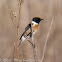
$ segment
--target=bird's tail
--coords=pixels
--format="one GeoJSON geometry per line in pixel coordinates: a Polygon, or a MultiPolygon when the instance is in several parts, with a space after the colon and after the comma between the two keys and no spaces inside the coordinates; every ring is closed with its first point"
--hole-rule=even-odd
{"type": "Polygon", "coordinates": [[[18,49],[19,48],[21,44],[21,40],[18,45],[18,49]]]}
{"type": "Polygon", "coordinates": [[[23,42],[21,39],[18,45],[18,49],[20,47],[22,42],[23,42]]]}

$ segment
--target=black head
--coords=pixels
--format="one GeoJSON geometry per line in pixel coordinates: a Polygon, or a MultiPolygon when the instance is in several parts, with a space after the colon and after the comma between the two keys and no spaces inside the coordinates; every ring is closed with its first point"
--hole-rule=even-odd
{"type": "Polygon", "coordinates": [[[39,22],[43,20],[44,19],[42,19],[38,17],[35,17],[31,20],[39,24],[39,22]]]}

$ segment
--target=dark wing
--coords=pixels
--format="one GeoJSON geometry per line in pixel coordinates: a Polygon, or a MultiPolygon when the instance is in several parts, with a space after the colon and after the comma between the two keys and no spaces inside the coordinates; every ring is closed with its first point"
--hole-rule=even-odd
{"type": "Polygon", "coordinates": [[[30,27],[31,29],[31,22],[25,29],[24,31],[26,32],[30,27]]]}
{"type": "MultiPolygon", "coordinates": [[[[21,35],[20,40],[22,38],[22,36],[25,36],[26,37],[27,35],[29,35],[30,32],[31,32],[31,23],[30,24],[28,24],[28,26],[24,30],[23,34],[21,35]],[[25,35],[26,35],[26,36],[25,35]]],[[[31,35],[30,36],[31,36],[31,35]]]]}

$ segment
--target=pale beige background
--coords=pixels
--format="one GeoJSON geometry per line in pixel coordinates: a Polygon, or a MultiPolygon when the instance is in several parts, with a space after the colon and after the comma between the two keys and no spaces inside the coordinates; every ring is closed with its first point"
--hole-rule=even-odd
{"type": "MultiPolygon", "coordinates": [[[[21,11],[21,16],[20,25],[20,29],[19,38],[20,36],[23,32],[24,28],[30,23],[31,19],[31,18],[36,16],[40,17],[44,19],[44,21],[40,22],[39,26],[38,31],[36,34],[34,39],[35,39],[36,50],[38,62],[40,62],[40,61],[42,57],[43,49],[46,39],[48,31],[49,28],[51,23],[52,17],[54,17],[53,21],[53,25],[49,35],[47,44],[46,48],[45,55],[43,62],[62,62],[62,0],[24,0],[23,4],[22,2],[21,11]]],[[[11,59],[15,58],[14,43],[16,44],[17,38],[17,28],[18,14],[18,10],[17,6],[18,8],[17,1],[15,0],[0,0],[0,59],[2,59],[0,62],[4,62],[3,59],[5,58],[11,59]],[[11,10],[15,10],[14,11],[13,15],[15,12],[16,16],[17,17],[13,17],[14,19],[15,27],[14,25],[11,18],[10,13],[11,10]]],[[[32,59],[34,60],[33,54],[33,50],[32,47],[29,42],[25,41],[27,42],[24,42],[21,46],[18,51],[18,55],[20,55],[20,59],[21,59],[25,58],[23,59],[28,60],[27,62],[35,62],[30,60],[32,59]]],[[[7,61],[5,62],[9,62],[11,61],[7,61]]],[[[23,61],[19,61],[22,62],[23,62],[23,61]]],[[[12,60],[11,62],[13,62],[12,60]]],[[[24,61],[25,62],[27,61],[24,61]]]]}

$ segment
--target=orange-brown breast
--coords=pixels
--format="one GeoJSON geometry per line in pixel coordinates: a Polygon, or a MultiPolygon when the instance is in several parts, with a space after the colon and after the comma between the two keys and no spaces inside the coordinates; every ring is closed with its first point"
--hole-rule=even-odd
{"type": "Polygon", "coordinates": [[[36,24],[31,27],[33,27],[33,31],[36,31],[38,28],[38,24],[36,24]]]}

